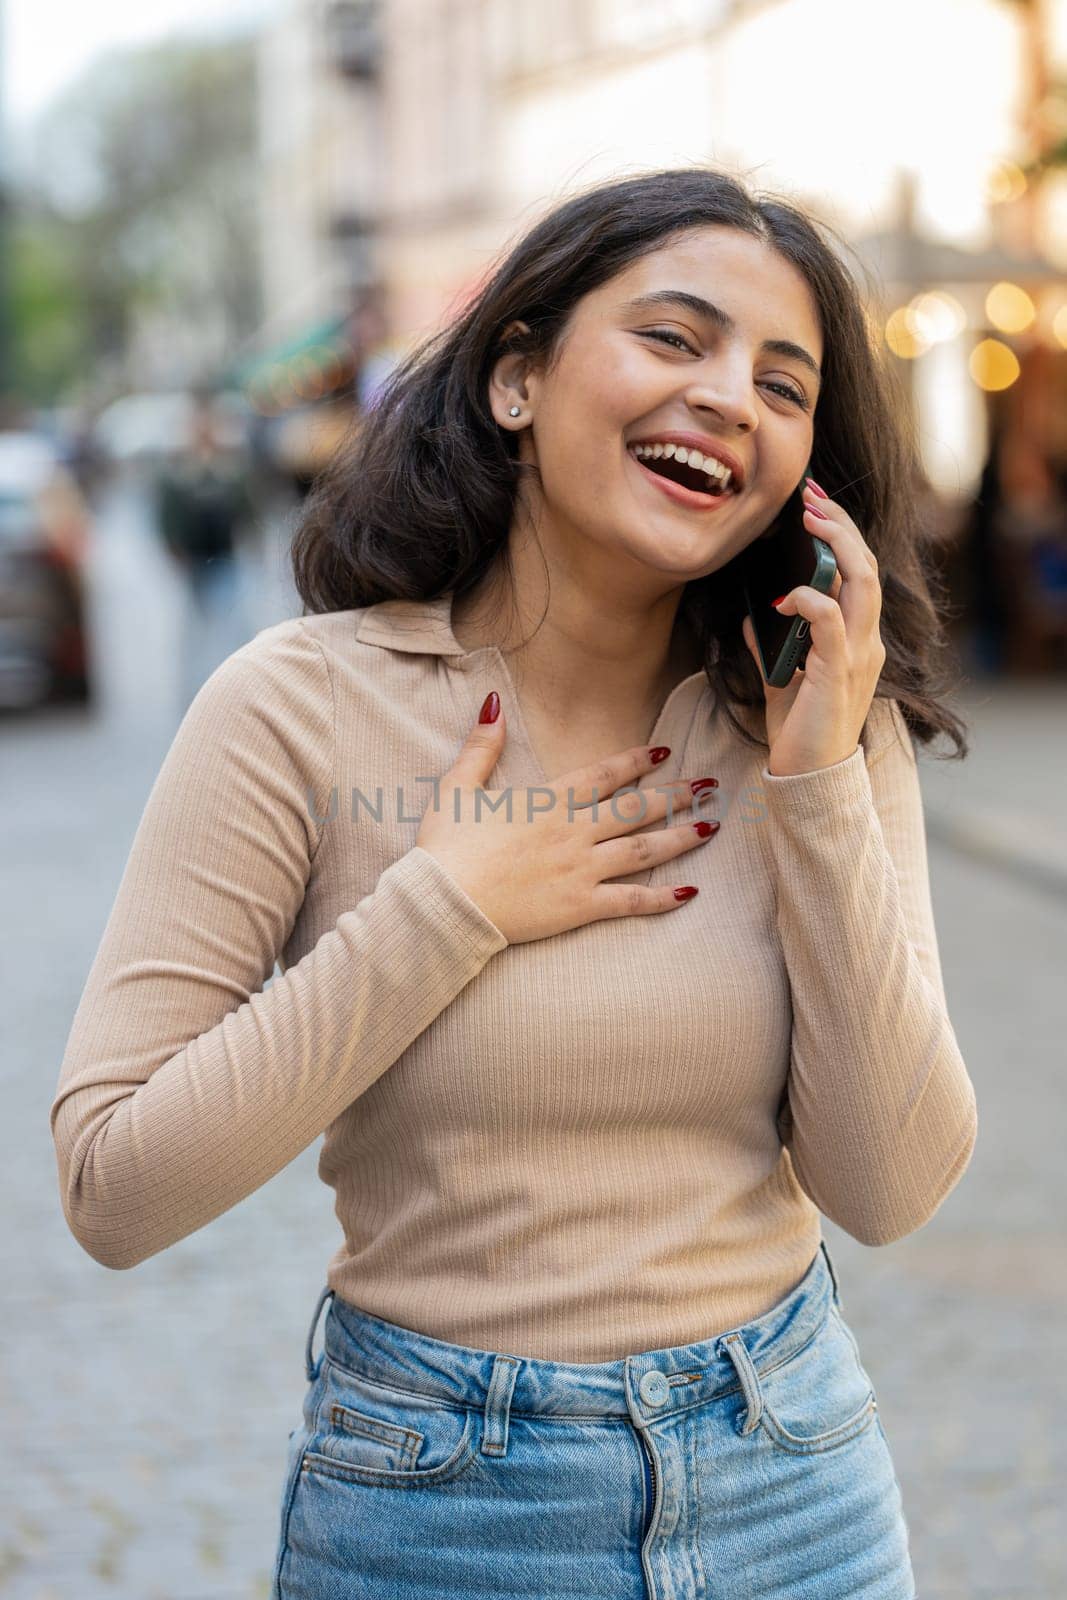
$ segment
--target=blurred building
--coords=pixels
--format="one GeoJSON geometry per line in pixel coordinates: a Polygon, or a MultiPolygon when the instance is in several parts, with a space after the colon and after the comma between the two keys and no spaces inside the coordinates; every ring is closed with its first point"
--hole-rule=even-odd
{"type": "Polygon", "coordinates": [[[284,0],[259,40],[259,209],[263,323],[231,370],[259,414],[273,426],[272,453],[305,487],[358,410],[361,373],[378,351],[383,337],[379,251],[387,176],[383,161],[384,148],[380,16],[376,0],[284,0]]]}
{"type": "Polygon", "coordinates": [[[264,324],[281,338],[299,333],[330,315],[346,314],[358,293],[377,279],[376,242],[385,185],[381,87],[381,45],[375,0],[287,0],[260,41],[260,209],[264,324]]]}

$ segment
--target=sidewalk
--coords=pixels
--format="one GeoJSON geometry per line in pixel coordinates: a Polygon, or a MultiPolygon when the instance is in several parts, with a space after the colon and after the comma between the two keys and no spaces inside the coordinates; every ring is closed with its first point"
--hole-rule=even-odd
{"type": "MultiPolygon", "coordinates": [[[[998,867],[1054,896],[1067,898],[1067,680],[973,679],[953,697],[952,707],[968,725],[971,751],[964,760],[940,760],[920,746],[918,759],[928,837],[983,863],[998,867]]],[[[946,749],[946,741],[938,739],[936,749],[946,749]]]]}

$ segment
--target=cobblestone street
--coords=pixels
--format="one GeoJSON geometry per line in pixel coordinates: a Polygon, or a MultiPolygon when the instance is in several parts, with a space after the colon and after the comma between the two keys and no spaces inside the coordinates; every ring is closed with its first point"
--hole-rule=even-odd
{"type": "MultiPolygon", "coordinates": [[[[5,1123],[3,1276],[7,1292],[2,1356],[3,1482],[0,1498],[0,1595],[29,1600],[266,1600],[288,1434],[300,1421],[306,1328],[338,1237],[331,1192],[317,1181],[318,1142],[244,1204],[132,1272],[110,1272],[89,1259],[65,1229],[47,1115],[71,1021],[149,789],[175,730],[177,606],[131,502],[116,505],[93,572],[99,638],[107,640],[102,702],[91,717],[64,710],[4,729],[2,817],[10,937],[5,948],[5,1123]]],[[[1063,1159],[1067,870],[1062,778],[1067,736],[1067,686],[978,683],[960,701],[977,753],[964,764],[919,759],[928,806],[933,893],[949,1008],[979,1098],[979,1140],[968,1172],[925,1230],[883,1249],[866,1249],[828,1221],[824,1231],[841,1279],[842,1306],[874,1382],[901,1483],[920,1600],[1059,1600],[1067,1593],[1065,1377],[1067,1164],[1063,1159]]],[[[300,609],[285,597],[277,542],[268,551],[253,618],[256,629],[300,609]]]]}

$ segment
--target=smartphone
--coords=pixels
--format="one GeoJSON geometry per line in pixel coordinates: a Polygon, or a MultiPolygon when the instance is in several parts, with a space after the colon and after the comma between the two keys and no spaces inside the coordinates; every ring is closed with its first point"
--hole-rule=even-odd
{"type": "Polygon", "coordinates": [[[764,677],[770,686],[787,687],[798,667],[803,667],[810,644],[810,623],[800,616],[783,616],[774,609],[772,601],[799,585],[807,585],[828,594],[838,568],[831,548],[826,542],[810,534],[803,522],[803,478],[780,514],[774,534],[754,540],[738,557],[746,607],[752,622],[764,677]]]}

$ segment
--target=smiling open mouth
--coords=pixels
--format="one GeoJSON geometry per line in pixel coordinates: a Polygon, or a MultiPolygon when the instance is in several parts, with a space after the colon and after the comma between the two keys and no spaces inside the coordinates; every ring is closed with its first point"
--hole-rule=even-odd
{"type": "Polygon", "coordinates": [[[679,462],[674,454],[655,457],[649,453],[638,456],[635,447],[628,446],[628,452],[637,465],[651,474],[685,491],[692,504],[707,503],[731,497],[738,491],[730,485],[724,487],[721,481],[700,467],[690,465],[687,460],[679,462]]]}

